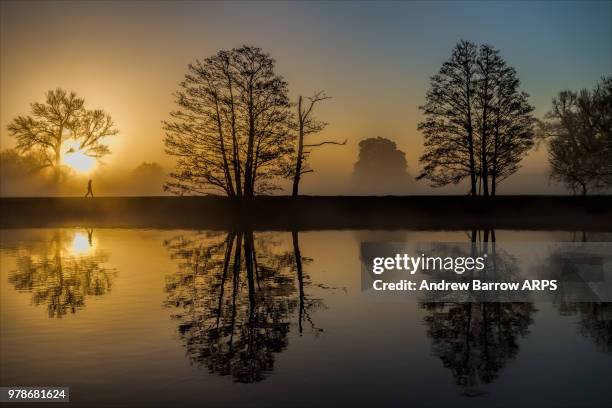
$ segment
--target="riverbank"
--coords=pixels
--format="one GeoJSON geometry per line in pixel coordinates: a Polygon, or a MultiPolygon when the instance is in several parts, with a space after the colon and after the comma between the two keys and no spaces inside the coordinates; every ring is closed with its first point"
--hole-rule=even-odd
{"type": "Polygon", "coordinates": [[[88,226],[95,227],[205,228],[210,229],[245,228],[276,230],[369,229],[461,230],[468,229],[580,230],[601,231],[612,231],[612,196],[573,197],[569,196],[501,196],[491,199],[450,196],[363,197],[359,196],[305,196],[293,200],[290,196],[257,197],[247,202],[220,197],[98,197],[91,199],[76,197],[0,198],[0,228],[88,226]]]}

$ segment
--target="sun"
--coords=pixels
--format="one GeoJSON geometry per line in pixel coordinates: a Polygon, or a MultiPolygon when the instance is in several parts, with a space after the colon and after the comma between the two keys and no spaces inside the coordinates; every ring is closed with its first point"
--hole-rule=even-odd
{"type": "Polygon", "coordinates": [[[71,244],[70,250],[72,254],[77,256],[86,254],[90,252],[93,248],[95,244],[92,237],[89,232],[87,234],[82,232],[77,232],[74,236],[72,242],[72,246],[71,244]]]}
{"type": "Polygon", "coordinates": [[[84,151],[79,149],[79,143],[75,141],[70,141],[63,144],[63,158],[62,162],[66,165],[72,168],[77,171],[84,173],[90,172],[96,165],[96,159],[87,155],[86,155],[84,151]]]}

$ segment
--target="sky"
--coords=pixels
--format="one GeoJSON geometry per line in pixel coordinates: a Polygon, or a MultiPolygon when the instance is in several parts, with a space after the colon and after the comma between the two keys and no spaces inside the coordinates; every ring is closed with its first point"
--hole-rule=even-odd
{"type": "MultiPolygon", "coordinates": [[[[162,122],[174,107],[174,95],[189,63],[212,55],[219,50],[247,44],[259,46],[277,60],[276,71],[288,81],[292,99],[324,89],[332,99],[319,106],[318,118],[330,123],[326,130],[312,140],[348,139],[347,147],[327,146],[313,153],[310,160],[315,172],[304,177],[302,191],[307,194],[351,194],[350,177],[358,152],[358,142],[364,138],[381,136],[393,140],[406,154],[409,174],[417,175],[424,142],[417,128],[430,76],[436,73],[460,38],[494,45],[509,64],[517,70],[524,91],[528,92],[538,118],[546,113],[555,94],[564,89],[592,88],[600,77],[612,74],[612,1],[479,2],[222,2],[50,2],[3,1],[0,6],[0,148],[5,149],[15,145],[5,128],[15,116],[28,113],[30,103],[43,100],[45,92],[60,86],[84,97],[89,108],[101,108],[112,114],[120,133],[109,142],[112,152],[105,160],[104,170],[118,172],[136,167],[144,161],[156,161],[169,170],[173,160],[164,153],[162,122]]],[[[524,160],[522,169],[500,186],[500,193],[555,193],[563,191],[548,181],[545,147],[540,147],[524,160]]],[[[462,187],[431,190],[424,181],[400,187],[411,193],[437,193],[464,192],[462,187]]]]}

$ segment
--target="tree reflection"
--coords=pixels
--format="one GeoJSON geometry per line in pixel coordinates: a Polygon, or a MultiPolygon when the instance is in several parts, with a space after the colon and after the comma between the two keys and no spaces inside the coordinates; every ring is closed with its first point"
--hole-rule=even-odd
{"type": "MultiPolygon", "coordinates": [[[[572,294],[562,290],[562,286],[555,300],[555,304],[561,316],[578,316],[578,330],[581,335],[592,340],[599,349],[612,354],[612,303],[606,302],[576,302],[572,301],[572,294]]],[[[571,242],[605,242],[610,241],[610,234],[606,233],[592,233],[584,231],[580,233],[572,233],[571,242]]],[[[565,255],[559,251],[553,251],[550,255],[545,265],[559,265],[551,261],[565,255]]],[[[564,271],[552,270],[544,270],[543,274],[556,275],[564,271]]]]}
{"type": "Polygon", "coordinates": [[[304,321],[308,321],[313,329],[318,332],[310,316],[313,309],[322,306],[321,302],[306,295],[306,289],[310,284],[308,276],[304,273],[302,264],[309,261],[300,254],[297,232],[293,234],[293,252],[282,249],[279,242],[275,242],[272,235],[261,233],[255,238],[252,231],[223,233],[213,232],[179,236],[163,243],[180,266],[177,272],[168,277],[166,286],[167,296],[164,306],[174,308],[173,318],[179,322],[179,334],[192,362],[206,366],[210,372],[222,375],[231,375],[236,382],[249,383],[261,381],[273,370],[275,355],[286,348],[293,315],[297,312],[298,327],[301,335],[304,321]]]}
{"type": "MultiPolygon", "coordinates": [[[[426,302],[421,305],[428,313],[424,319],[427,329],[427,334],[432,340],[432,353],[440,358],[446,368],[450,369],[457,385],[461,387],[464,394],[468,396],[478,396],[485,393],[478,387],[493,382],[510,359],[514,359],[519,351],[518,338],[528,335],[528,328],[533,322],[532,315],[536,310],[532,303],[444,302],[426,302]]],[[[492,261],[487,274],[491,272],[498,277],[514,275],[520,272],[515,259],[504,252],[496,249],[494,231],[473,232],[469,236],[472,243],[470,256],[481,256],[486,253],[492,261]]]]}
{"type": "Polygon", "coordinates": [[[581,303],[569,302],[562,302],[557,304],[560,314],[566,316],[571,316],[578,315],[578,331],[585,337],[592,339],[598,348],[612,354],[612,303],[604,302],[585,302],[581,303]]]}
{"type": "Polygon", "coordinates": [[[112,285],[116,271],[108,268],[103,265],[108,259],[107,255],[95,250],[93,239],[93,230],[89,229],[86,234],[81,232],[72,233],[65,230],[56,230],[43,240],[27,246],[20,246],[17,250],[16,264],[18,268],[9,274],[9,282],[14,285],[15,290],[32,292],[32,303],[37,306],[46,305],[50,318],[60,318],[69,313],[75,313],[84,307],[86,297],[103,295],[111,290],[112,285]]]}

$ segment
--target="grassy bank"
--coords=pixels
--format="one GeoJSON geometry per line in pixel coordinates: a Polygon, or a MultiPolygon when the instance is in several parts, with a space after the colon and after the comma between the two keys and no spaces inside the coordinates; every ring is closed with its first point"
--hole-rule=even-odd
{"type": "Polygon", "coordinates": [[[179,228],[208,228],[212,229],[245,228],[278,230],[349,229],[410,229],[459,230],[472,228],[612,231],[612,196],[575,197],[561,196],[502,196],[490,199],[455,196],[366,197],[348,196],[307,196],[294,199],[287,197],[261,197],[245,202],[218,197],[104,197],[91,199],[62,197],[50,198],[0,198],[0,227],[5,228],[65,226],[179,228]]]}

